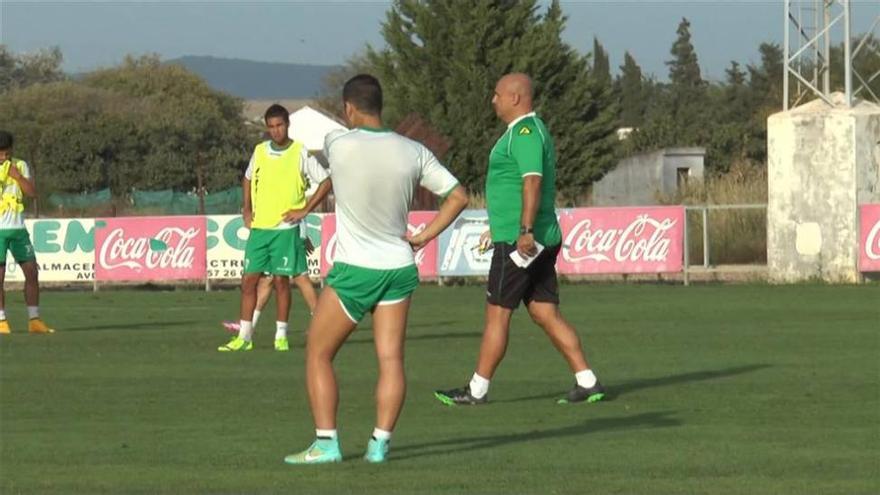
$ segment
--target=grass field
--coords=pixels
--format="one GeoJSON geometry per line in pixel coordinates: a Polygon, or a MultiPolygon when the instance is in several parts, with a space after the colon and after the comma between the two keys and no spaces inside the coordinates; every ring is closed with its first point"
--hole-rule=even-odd
{"type": "Polygon", "coordinates": [[[880,286],[725,286],[583,285],[562,287],[563,309],[582,335],[595,370],[614,397],[600,404],[557,405],[555,401],[574,380],[545,337],[518,312],[507,357],[493,381],[490,406],[450,409],[432,398],[432,389],[462,385],[471,375],[480,338],[483,289],[422,287],[416,294],[407,347],[409,393],[386,466],[365,465],[360,459],[373,425],[374,358],[368,319],[336,358],[341,387],[339,429],[346,461],[339,465],[295,468],[282,464],[282,456],[307,446],[314,434],[303,385],[302,307],[298,299],[291,325],[296,348],[289,353],[272,352],[272,310],[258,327],[255,352],[223,355],[214,349],[228,338],[216,323],[235,314],[237,292],[51,292],[44,294],[43,313],[60,331],[51,337],[26,335],[22,297],[11,294],[7,306],[16,334],[0,338],[0,492],[5,493],[354,493],[363,494],[424,493],[569,493],[848,494],[880,492],[880,286]]]}

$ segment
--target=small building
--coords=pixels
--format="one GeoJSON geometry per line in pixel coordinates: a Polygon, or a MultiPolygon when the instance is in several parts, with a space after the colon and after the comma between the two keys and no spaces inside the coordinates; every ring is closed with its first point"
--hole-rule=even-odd
{"type": "Polygon", "coordinates": [[[337,130],[344,130],[348,128],[327,114],[323,112],[306,105],[295,111],[290,114],[290,120],[289,137],[304,144],[309,151],[318,151],[323,150],[325,136],[331,132],[337,130]]]}
{"type": "Polygon", "coordinates": [[[598,206],[658,205],[658,197],[673,195],[684,185],[693,180],[702,180],[704,173],[705,148],[697,147],[684,147],[682,148],[667,148],[651,152],[639,153],[623,159],[599,181],[593,184],[592,193],[592,203],[598,206]]]}

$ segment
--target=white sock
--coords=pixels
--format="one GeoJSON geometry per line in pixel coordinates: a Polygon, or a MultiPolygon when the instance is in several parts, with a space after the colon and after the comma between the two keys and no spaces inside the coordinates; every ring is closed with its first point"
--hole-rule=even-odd
{"type": "Polygon", "coordinates": [[[276,330],[275,339],[286,338],[287,336],[288,323],[284,321],[276,321],[276,330]]]}
{"type": "Polygon", "coordinates": [[[246,341],[251,341],[253,333],[253,327],[251,321],[241,320],[240,321],[239,337],[246,341]]]}
{"type": "Polygon", "coordinates": [[[5,309],[0,309],[0,320],[6,320],[6,316],[5,309]]]}
{"type": "Polygon", "coordinates": [[[326,438],[335,440],[337,437],[337,429],[316,429],[316,436],[319,438],[326,438]]]}
{"type": "Polygon", "coordinates": [[[252,327],[254,327],[257,325],[261,312],[260,310],[256,310],[253,312],[252,323],[252,327]]]}
{"type": "Polygon", "coordinates": [[[27,308],[29,319],[39,318],[39,310],[38,306],[28,306],[27,308]]]}
{"type": "Polygon", "coordinates": [[[475,372],[471,380],[469,385],[471,394],[474,398],[479,399],[483,397],[487,394],[489,388],[490,380],[482,377],[475,372]]]}
{"type": "Polygon", "coordinates": [[[584,388],[589,388],[593,387],[597,383],[597,379],[595,375],[591,369],[586,369],[575,373],[575,377],[578,385],[584,388]]]}
{"type": "Polygon", "coordinates": [[[372,437],[377,440],[390,440],[392,432],[381,429],[377,427],[373,430],[372,437]]]}

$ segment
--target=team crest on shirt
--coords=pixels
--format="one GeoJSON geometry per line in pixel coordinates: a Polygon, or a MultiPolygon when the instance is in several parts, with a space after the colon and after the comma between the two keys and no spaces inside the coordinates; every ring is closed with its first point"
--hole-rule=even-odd
{"type": "Polygon", "coordinates": [[[531,130],[526,126],[523,126],[519,131],[518,135],[529,135],[531,134],[531,130]]]}

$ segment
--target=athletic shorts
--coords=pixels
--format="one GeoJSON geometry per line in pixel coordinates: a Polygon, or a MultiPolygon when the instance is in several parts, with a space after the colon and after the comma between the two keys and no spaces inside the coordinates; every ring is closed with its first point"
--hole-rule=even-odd
{"type": "Polygon", "coordinates": [[[282,276],[297,276],[308,270],[304,244],[299,234],[299,226],[293,228],[272,230],[266,229],[251,229],[245,248],[244,267],[244,273],[264,273],[282,276]]]}
{"type": "Polygon", "coordinates": [[[36,260],[35,252],[28,233],[24,227],[20,229],[0,229],[0,252],[3,252],[0,256],[0,266],[6,266],[7,251],[11,251],[15,261],[20,264],[36,260]]]}
{"type": "Polygon", "coordinates": [[[390,270],[372,269],[336,262],[327,275],[326,283],[335,290],[348,317],[355,323],[359,322],[367,312],[371,311],[378,305],[388,305],[398,303],[410,297],[419,284],[418,271],[415,265],[390,270]]]}
{"type": "Polygon", "coordinates": [[[527,305],[532,301],[559,304],[558,284],[555,264],[561,245],[546,247],[528,267],[522,268],[516,265],[510,257],[510,253],[516,251],[516,244],[499,242],[494,244],[494,251],[491,263],[487,286],[487,303],[510,309],[516,309],[521,301],[527,305]]]}

